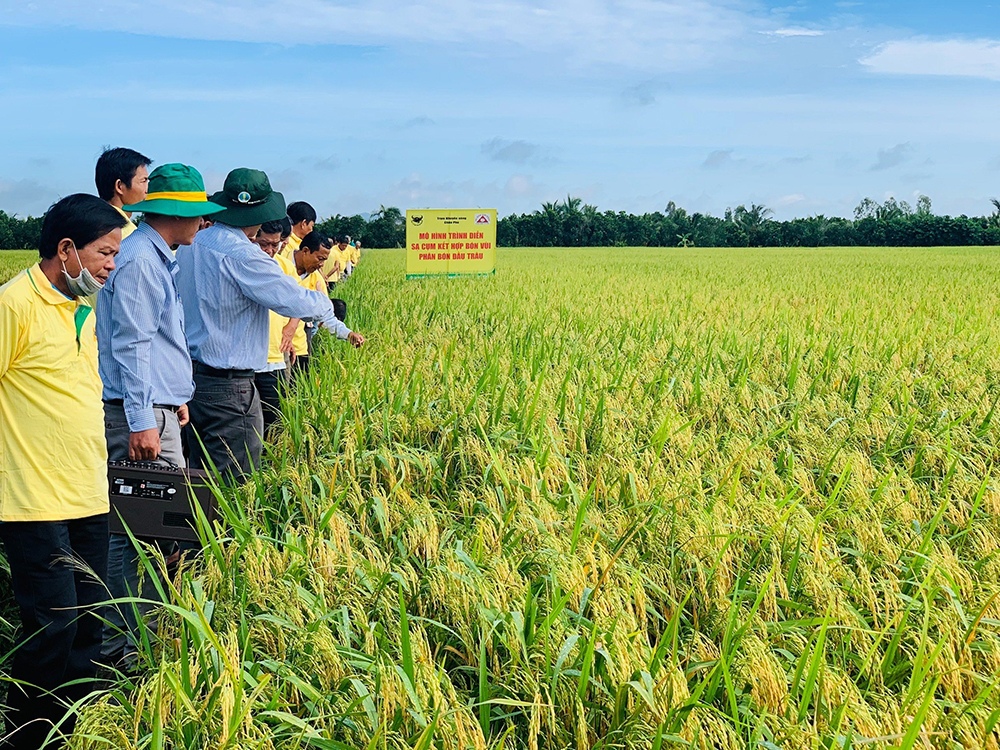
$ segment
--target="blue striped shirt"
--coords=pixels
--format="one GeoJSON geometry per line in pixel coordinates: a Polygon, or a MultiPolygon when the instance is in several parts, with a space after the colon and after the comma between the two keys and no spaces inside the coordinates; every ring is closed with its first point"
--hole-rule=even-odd
{"type": "Polygon", "coordinates": [[[99,368],[104,387],[104,400],[122,399],[131,433],[157,428],[153,404],[179,406],[187,403],[193,394],[192,365],[185,336],[184,313],[175,281],[179,266],[163,238],[146,223],[141,225],[122,242],[116,265],[98,296],[96,324],[99,352],[99,368]]]}
{"type": "Polygon", "coordinates": [[[267,362],[269,339],[269,309],[285,317],[319,321],[344,340],[351,331],[335,317],[331,302],[325,294],[304,289],[239,229],[219,223],[199,232],[191,246],[180,246],[177,255],[179,270],[177,281],[184,307],[191,358],[211,367],[228,370],[260,370],[267,362]]]}

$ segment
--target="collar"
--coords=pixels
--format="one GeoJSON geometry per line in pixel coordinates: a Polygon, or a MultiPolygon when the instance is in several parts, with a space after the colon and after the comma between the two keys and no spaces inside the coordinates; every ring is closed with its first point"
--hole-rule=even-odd
{"type": "Polygon", "coordinates": [[[142,233],[151,242],[165,264],[171,269],[176,263],[175,255],[160,234],[154,229],[146,223],[141,223],[135,231],[135,234],[142,233]]]}
{"type": "Polygon", "coordinates": [[[132,220],[128,213],[127,213],[121,208],[113,204],[108,203],[117,211],[135,228],[136,225],[132,220]]]}
{"type": "Polygon", "coordinates": [[[46,302],[53,305],[76,304],[78,300],[66,297],[59,290],[55,289],[40,268],[40,263],[26,270],[26,272],[30,283],[37,294],[46,302]]]}

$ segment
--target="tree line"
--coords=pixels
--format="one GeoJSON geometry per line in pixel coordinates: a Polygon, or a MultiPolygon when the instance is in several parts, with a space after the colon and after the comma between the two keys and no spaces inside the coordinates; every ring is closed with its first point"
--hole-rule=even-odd
{"type": "MultiPolygon", "coordinates": [[[[821,215],[784,221],[775,220],[770,209],[761,204],[741,205],[727,210],[722,217],[696,212],[692,214],[670,202],[663,211],[640,214],[599,210],[569,195],[564,201],[546,202],[535,212],[506,216],[498,222],[497,244],[502,247],[579,247],[646,246],[669,247],[806,247],[829,246],[943,246],[1000,245],[1000,201],[993,200],[993,213],[979,217],[934,215],[930,199],[921,195],[915,206],[890,198],[882,203],[866,198],[856,208],[852,219],[821,215]]],[[[319,223],[316,229],[332,236],[349,235],[369,248],[405,247],[405,215],[399,208],[382,206],[370,215],[334,216],[319,223]]],[[[19,218],[0,211],[0,249],[37,248],[42,220],[36,217],[19,218]]]]}

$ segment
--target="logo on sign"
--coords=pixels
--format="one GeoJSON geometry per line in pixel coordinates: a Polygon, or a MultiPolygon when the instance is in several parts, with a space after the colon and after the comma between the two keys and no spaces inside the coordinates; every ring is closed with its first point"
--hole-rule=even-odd
{"type": "Polygon", "coordinates": [[[476,214],[475,219],[475,224],[490,224],[490,218],[489,214],[476,214]]]}
{"type": "Polygon", "coordinates": [[[422,224],[423,220],[423,219],[422,215],[418,216],[414,215],[411,220],[414,225],[418,225],[422,224]]]}

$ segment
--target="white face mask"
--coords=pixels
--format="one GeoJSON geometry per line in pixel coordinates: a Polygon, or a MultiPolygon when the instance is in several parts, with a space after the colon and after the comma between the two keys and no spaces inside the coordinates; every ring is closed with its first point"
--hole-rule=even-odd
{"type": "Polygon", "coordinates": [[[70,276],[63,261],[62,266],[62,271],[64,278],[71,293],[75,296],[81,296],[85,297],[93,295],[97,293],[103,288],[103,284],[95,278],[87,268],[83,267],[78,251],[74,244],[74,251],[77,255],[78,263],[81,268],[80,274],[76,277],[70,276]]]}

